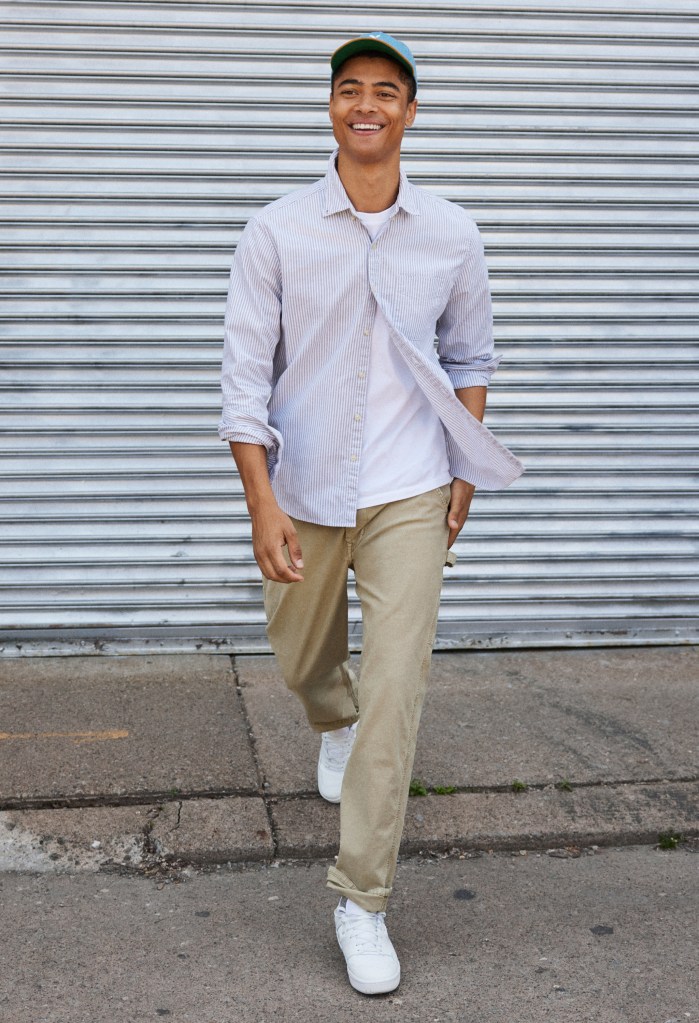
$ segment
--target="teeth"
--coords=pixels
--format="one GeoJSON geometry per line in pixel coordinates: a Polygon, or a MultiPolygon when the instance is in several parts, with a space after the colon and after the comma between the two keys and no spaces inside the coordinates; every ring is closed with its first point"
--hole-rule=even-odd
{"type": "Polygon", "coordinates": [[[363,129],[379,130],[382,126],[377,124],[369,123],[357,123],[353,125],[353,129],[363,129]]]}

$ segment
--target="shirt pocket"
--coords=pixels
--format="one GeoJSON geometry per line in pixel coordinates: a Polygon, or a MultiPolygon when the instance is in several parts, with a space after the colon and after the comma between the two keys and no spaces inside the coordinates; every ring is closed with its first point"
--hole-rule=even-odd
{"type": "Polygon", "coordinates": [[[421,272],[413,271],[402,273],[398,276],[397,289],[402,316],[410,323],[417,334],[434,333],[435,325],[447,304],[451,290],[451,276],[445,272],[434,273],[426,270],[421,272]]]}

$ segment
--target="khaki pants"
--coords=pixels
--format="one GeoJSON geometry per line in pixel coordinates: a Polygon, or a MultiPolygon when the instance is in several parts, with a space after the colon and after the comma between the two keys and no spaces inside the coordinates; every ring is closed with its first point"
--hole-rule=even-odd
{"type": "Polygon", "coordinates": [[[282,584],[265,580],[264,588],[269,638],[288,686],[303,702],[311,727],[317,731],[333,730],[360,719],[355,742],[342,784],[340,850],[336,865],[328,869],[328,886],[370,911],[384,910],[392,887],[408,795],[417,733],[434,639],[448,535],[446,516],[450,495],[448,484],[418,496],[358,511],[355,528],[326,527],[295,520],[305,564],[303,583],[282,584]],[[347,604],[347,568],[353,568],[362,613],[363,646],[360,683],[349,667],[347,604]]]}

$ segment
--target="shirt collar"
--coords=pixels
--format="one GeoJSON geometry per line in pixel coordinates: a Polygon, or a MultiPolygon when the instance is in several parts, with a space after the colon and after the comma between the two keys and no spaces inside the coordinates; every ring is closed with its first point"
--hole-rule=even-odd
{"type": "MultiPolygon", "coordinates": [[[[325,193],[326,201],[323,215],[328,216],[347,209],[355,210],[344,188],[336,168],[336,161],[339,150],[336,148],[331,155],[328,164],[328,169],[325,179],[325,193]]],[[[414,192],[415,187],[409,181],[401,168],[398,196],[395,205],[397,210],[401,208],[410,214],[419,215],[419,211],[414,192]]]]}

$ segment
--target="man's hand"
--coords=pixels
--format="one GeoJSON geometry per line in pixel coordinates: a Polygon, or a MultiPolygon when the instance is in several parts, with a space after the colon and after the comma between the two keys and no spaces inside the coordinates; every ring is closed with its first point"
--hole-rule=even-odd
{"type": "Polygon", "coordinates": [[[262,574],[269,580],[285,583],[303,581],[303,576],[299,570],[303,569],[302,553],[297,533],[291,520],[279,507],[274,499],[255,509],[252,515],[252,534],[254,555],[262,574]],[[291,567],[286,562],[283,552],[284,545],[288,548],[291,567]]]}
{"type": "Polygon", "coordinates": [[[302,553],[297,534],[291,519],[280,509],[270,485],[266,459],[267,455],[264,446],[250,443],[233,441],[230,446],[241,477],[252,524],[253,549],[256,561],[263,575],[269,580],[286,583],[302,581],[303,577],[299,570],[303,569],[302,553]],[[285,545],[288,549],[291,565],[287,565],[283,552],[285,545]]]}
{"type": "Polygon", "coordinates": [[[453,479],[451,486],[451,495],[447,521],[449,528],[448,548],[451,547],[458,536],[467,518],[471,502],[475,489],[474,485],[459,479],[453,479]]]}

